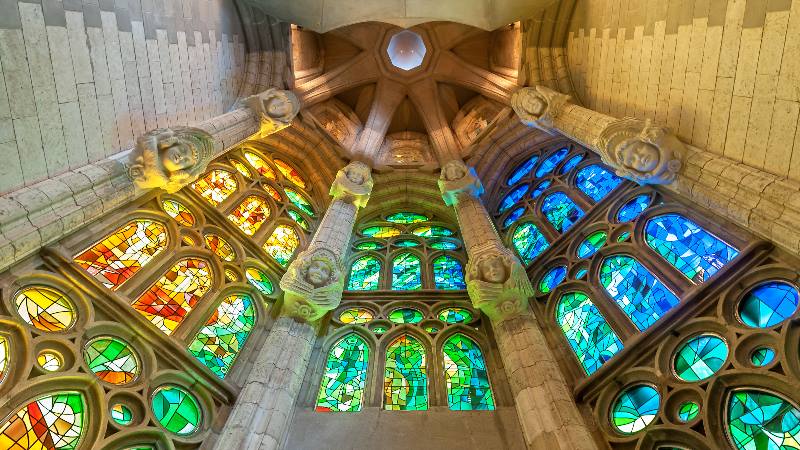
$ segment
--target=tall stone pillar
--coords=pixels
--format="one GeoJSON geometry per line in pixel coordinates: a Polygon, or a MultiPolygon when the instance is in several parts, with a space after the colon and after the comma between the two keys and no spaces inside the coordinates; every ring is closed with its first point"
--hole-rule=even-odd
{"type": "Polygon", "coordinates": [[[527,445],[533,449],[591,450],[597,447],[572,398],[565,380],[528,304],[528,300],[534,293],[524,268],[512,251],[505,247],[479,198],[483,188],[473,169],[468,169],[462,161],[456,160],[448,163],[443,167],[439,185],[445,203],[455,209],[469,259],[466,278],[467,288],[471,301],[490,319],[511,388],[527,445]]]}
{"type": "Polygon", "coordinates": [[[333,199],[307,249],[294,260],[281,280],[280,285],[284,293],[283,308],[258,356],[255,364],[215,448],[219,450],[243,449],[250,450],[270,450],[278,448],[285,438],[316,336],[316,322],[339,305],[344,285],[344,259],[351,237],[358,209],[366,205],[372,188],[371,169],[363,163],[353,162],[338,172],[330,192],[333,199]]]}

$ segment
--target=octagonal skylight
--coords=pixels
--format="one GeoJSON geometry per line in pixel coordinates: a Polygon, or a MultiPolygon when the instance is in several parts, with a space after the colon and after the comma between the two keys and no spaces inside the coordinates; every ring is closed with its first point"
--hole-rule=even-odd
{"type": "Polygon", "coordinates": [[[391,62],[397,68],[408,71],[412,70],[418,67],[422,64],[426,52],[426,48],[423,39],[415,32],[408,30],[404,30],[392,36],[387,48],[387,52],[391,62]]]}

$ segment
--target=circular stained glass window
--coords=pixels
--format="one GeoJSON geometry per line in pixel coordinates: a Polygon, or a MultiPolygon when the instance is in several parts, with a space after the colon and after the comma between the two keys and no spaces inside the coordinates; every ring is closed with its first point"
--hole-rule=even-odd
{"type": "Polygon", "coordinates": [[[194,216],[188,208],[178,201],[170,199],[162,200],[162,209],[180,225],[190,227],[194,226],[195,222],[194,216]]]}
{"type": "Polygon", "coordinates": [[[462,308],[447,308],[439,312],[438,316],[439,320],[449,324],[463,323],[469,322],[473,319],[473,315],[469,310],[462,308]]]}
{"type": "Polygon", "coordinates": [[[531,198],[535,199],[539,197],[545,190],[549,188],[552,183],[550,180],[546,180],[538,184],[536,188],[532,191],[531,196],[531,198]]]}
{"type": "Polygon", "coordinates": [[[749,291],[741,301],[738,308],[739,317],[745,325],[756,328],[766,328],[776,326],[794,314],[798,305],[798,291],[796,287],[788,283],[780,281],[771,281],[760,285],[749,291]]]}
{"type": "Polygon", "coordinates": [[[253,267],[248,267],[245,272],[245,275],[249,283],[258,289],[263,295],[270,295],[275,291],[272,283],[268,276],[264,272],[257,268],[253,267]]]}
{"type": "Polygon", "coordinates": [[[757,367],[763,367],[768,365],[774,360],[775,356],[775,352],[772,348],[768,347],[758,347],[751,353],[750,358],[752,364],[757,367]]]}
{"type": "Polygon", "coordinates": [[[392,242],[395,246],[403,248],[412,247],[417,247],[421,245],[418,241],[413,240],[409,239],[403,239],[392,242]]]}
{"type": "Polygon", "coordinates": [[[768,392],[754,389],[734,391],[728,398],[726,424],[728,436],[737,450],[781,450],[798,449],[797,444],[800,440],[800,410],[786,399],[768,392]]]}
{"type": "Polygon", "coordinates": [[[700,406],[695,402],[691,401],[683,402],[679,407],[678,414],[678,420],[684,423],[690,422],[697,418],[699,414],[700,410],[700,406]]]}
{"type": "Polygon", "coordinates": [[[580,245],[577,251],[577,256],[580,258],[587,258],[593,255],[606,243],[608,235],[605,231],[597,231],[586,238],[580,245]]]}
{"type": "Polygon", "coordinates": [[[362,233],[364,236],[376,238],[388,238],[396,236],[401,234],[400,230],[394,227],[386,226],[372,226],[362,230],[362,233]]]}
{"type": "Polygon", "coordinates": [[[617,221],[621,223],[632,221],[639,217],[647,208],[650,202],[650,196],[645,194],[635,197],[620,208],[617,213],[617,221]]]}
{"type": "Polygon", "coordinates": [[[133,414],[130,408],[122,404],[119,403],[112,405],[109,411],[111,418],[117,423],[121,425],[126,426],[131,424],[133,420],[133,414]]]}
{"type": "Polygon", "coordinates": [[[202,411],[200,405],[193,395],[181,387],[173,385],[165,385],[157,388],[152,397],[151,405],[154,416],[161,426],[173,433],[183,436],[192,434],[199,429],[202,421],[202,411]]]}
{"type": "Polygon", "coordinates": [[[401,308],[393,311],[388,316],[389,320],[395,323],[400,324],[412,324],[419,323],[424,317],[422,313],[418,310],[411,308],[401,308]]]}
{"type": "Polygon", "coordinates": [[[431,248],[439,250],[454,250],[458,248],[458,245],[452,242],[446,241],[435,241],[430,244],[431,248]]]}
{"type": "Polygon", "coordinates": [[[552,154],[546,159],[540,165],[535,174],[537,178],[545,175],[551,173],[554,169],[567,155],[569,151],[568,148],[564,147],[552,154]]]}
{"type": "Polygon", "coordinates": [[[63,359],[61,355],[57,352],[48,350],[44,350],[38,354],[37,358],[37,362],[40,367],[46,371],[50,372],[54,372],[60,370],[63,365],[63,359]]]}
{"type": "Polygon", "coordinates": [[[66,330],[72,327],[76,318],[75,306],[64,294],[52,288],[41,286],[24,288],[15,297],[17,312],[26,323],[40,330],[51,332],[57,332],[66,330]]]}
{"type": "Polygon", "coordinates": [[[95,338],[87,343],[83,351],[83,356],[89,370],[103,381],[117,385],[123,385],[133,382],[139,375],[141,370],[138,356],[129,344],[120,339],[108,336],[95,338]]]}
{"type": "Polygon", "coordinates": [[[549,293],[565,279],[567,274],[567,270],[566,266],[558,266],[549,270],[542,278],[539,283],[539,288],[540,292],[545,293],[549,293]]]}
{"type": "Polygon", "coordinates": [[[371,311],[363,308],[352,308],[344,310],[340,315],[339,319],[342,323],[349,324],[362,324],[371,321],[374,317],[371,311]]]}
{"type": "Polygon", "coordinates": [[[729,351],[726,343],[721,337],[711,334],[703,334],[691,338],[679,347],[674,357],[673,367],[676,376],[681,380],[689,382],[695,382],[704,380],[712,376],[722,368],[728,356],[729,351]]]}
{"type": "Polygon", "coordinates": [[[511,225],[523,215],[525,211],[525,207],[518,207],[511,212],[505,219],[503,223],[503,228],[507,228],[511,225]]]}
{"type": "Polygon", "coordinates": [[[652,386],[643,384],[634,386],[623,392],[615,401],[612,407],[611,418],[613,427],[622,434],[630,435],[641,431],[654,421],[658,412],[660,405],[660,396],[656,389],[652,386]]]}
{"type": "Polygon", "coordinates": [[[384,248],[384,244],[374,241],[365,241],[359,243],[355,245],[356,250],[364,251],[365,250],[379,250],[384,248]]]}

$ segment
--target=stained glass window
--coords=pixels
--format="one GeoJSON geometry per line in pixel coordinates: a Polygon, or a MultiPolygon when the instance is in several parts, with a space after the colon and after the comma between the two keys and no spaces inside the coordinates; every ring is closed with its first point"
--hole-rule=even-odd
{"type": "Polygon", "coordinates": [[[271,295],[274,291],[273,285],[266,273],[255,267],[248,267],[245,272],[245,276],[249,283],[265,295],[271,295]]]}
{"type": "Polygon", "coordinates": [[[127,223],[112,234],[75,256],[74,261],[96,279],[110,289],[115,290],[147,264],[167,246],[168,236],[165,225],[157,221],[146,219],[138,219],[127,223]]]}
{"type": "Polygon", "coordinates": [[[547,272],[542,278],[539,284],[539,288],[540,292],[547,294],[553,290],[557,286],[565,279],[567,274],[567,270],[566,266],[555,266],[547,272]]]}
{"type": "Polygon", "coordinates": [[[645,267],[632,257],[625,255],[613,255],[604,259],[600,270],[600,281],[606,292],[615,300],[617,304],[636,326],[640,331],[644,331],[680,302],[679,299],[645,267]]]}
{"type": "Polygon", "coordinates": [[[568,155],[569,149],[565,147],[560,149],[552,154],[544,160],[536,171],[535,176],[538,178],[543,176],[552,172],[559,163],[568,155]]]}
{"type": "Polygon", "coordinates": [[[183,388],[173,385],[164,385],[159,387],[154,391],[151,402],[151,406],[153,414],[158,423],[167,430],[178,435],[183,436],[192,434],[199,429],[202,421],[202,410],[198,402],[195,397],[183,388]]]}
{"type": "Polygon", "coordinates": [[[768,365],[774,360],[775,356],[775,350],[769,347],[757,347],[751,354],[750,359],[752,364],[757,367],[763,367],[768,365]]]}
{"type": "Polygon", "coordinates": [[[628,231],[621,233],[617,238],[617,242],[623,242],[629,239],[630,237],[630,232],[626,232],[628,231]]]}
{"type": "Polygon", "coordinates": [[[192,227],[196,222],[195,217],[188,208],[178,201],[170,199],[166,199],[162,201],[162,209],[180,225],[188,227],[192,227]]]}
{"type": "Polygon", "coordinates": [[[316,406],[316,411],[325,412],[345,412],[358,411],[362,409],[368,366],[369,350],[365,341],[355,333],[351,333],[340,340],[333,346],[329,352],[316,406]]]}
{"type": "Polygon", "coordinates": [[[415,324],[421,322],[425,316],[418,310],[413,308],[400,308],[392,311],[391,312],[388,317],[391,322],[399,324],[415,324]]]}
{"type": "Polygon", "coordinates": [[[421,266],[420,259],[415,255],[411,253],[403,253],[395,257],[392,263],[392,290],[414,290],[421,289],[422,285],[421,272],[421,266]]]}
{"type": "Polygon", "coordinates": [[[286,267],[298,246],[299,246],[299,238],[296,232],[292,227],[285,225],[279,225],[265,243],[263,247],[265,251],[273,257],[281,266],[286,267]]]}
{"type": "Polygon", "coordinates": [[[191,185],[193,189],[212,205],[217,206],[229,197],[232,193],[236,191],[238,184],[231,172],[217,169],[211,171],[191,185]]]}
{"type": "Polygon", "coordinates": [[[800,410],[785,399],[773,394],[753,389],[734,391],[728,399],[727,413],[727,425],[728,435],[737,450],[787,450],[800,448],[800,410]]]}
{"type": "Polygon", "coordinates": [[[112,419],[117,423],[121,425],[126,426],[131,424],[133,420],[133,413],[130,408],[122,404],[118,403],[111,406],[109,413],[112,419]]]}
{"type": "Polygon", "coordinates": [[[426,410],[428,406],[427,371],[425,349],[419,341],[410,335],[401,335],[387,348],[384,381],[384,406],[386,410],[426,410]]]}
{"type": "Polygon", "coordinates": [[[538,184],[535,189],[531,192],[531,198],[534,199],[538,198],[545,190],[549,188],[553,181],[549,180],[545,180],[538,184]]]}
{"type": "Polygon", "coordinates": [[[628,435],[636,433],[642,430],[655,420],[660,407],[660,396],[657,390],[653,387],[649,385],[636,385],[626,390],[617,398],[612,407],[612,423],[615,429],[621,433],[628,435]]]}
{"type": "Polygon", "coordinates": [[[525,222],[517,227],[512,236],[512,241],[515,248],[526,265],[531,263],[536,257],[549,247],[548,241],[540,231],[537,226],[530,222],[525,222]]]}
{"type": "Polygon", "coordinates": [[[689,401],[682,403],[679,407],[678,414],[678,418],[680,421],[685,423],[690,422],[696,418],[699,414],[700,410],[700,406],[696,402],[689,401]]]}
{"type": "Polygon", "coordinates": [[[347,290],[377,290],[379,286],[381,271],[381,262],[376,256],[366,255],[353,262],[351,269],[349,281],[347,286],[347,290]]]}
{"type": "Polygon", "coordinates": [[[539,155],[534,155],[516,168],[509,177],[507,181],[507,185],[511,186],[515,184],[530,173],[539,158],[539,155]]]}
{"type": "Polygon", "coordinates": [[[519,207],[513,210],[505,219],[503,223],[503,228],[507,228],[510,226],[523,215],[525,211],[525,206],[519,207]]]}
{"type": "Polygon", "coordinates": [[[696,283],[700,283],[707,280],[739,254],[738,250],[709,233],[690,220],[678,214],[666,214],[649,219],[645,228],[645,240],[649,246],[688,278],[696,283]]]}
{"type": "Polygon", "coordinates": [[[468,310],[464,308],[446,308],[439,312],[438,319],[448,324],[465,323],[472,321],[473,317],[472,313],[468,310]]]}
{"type": "Polygon", "coordinates": [[[63,358],[57,353],[53,351],[48,350],[44,350],[38,354],[37,358],[37,362],[41,368],[48,372],[52,372],[57,371],[62,367],[63,363],[63,358]]]}
{"type": "Polygon", "coordinates": [[[226,268],[224,271],[225,279],[229,282],[234,282],[238,281],[239,278],[237,274],[232,269],[226,268]]]}
{"type": "Polygon", "coordinates": [[[238,172],[242,175],[247,178],[252,178],[252,175],[249,169],[241,162],[237,160],[233,159],[230,162],[238,172]]]}
{"type": "Polygon", "coordinates": [[[256,232],[271,215],[270,209],[265,199],[257,196],[248,196],[241,204],[228,215],[228,219],[232,221],[242,232],[249,236],[253,236],[256,232]]]}
{"type": "Polygon", "coordinates": [[[508,194],[503,199],[499,208],[498,212],[502,213],[506,211],[523,198],[523,197],[527,192],[529,188],[529,184],[524,184],[514,189],[508,194]]]}
{"type": "Polygon", "coordinates": [[[606,243],[608,235],[605,231],[598,231],[589,235],[580,245],[577,251],[577,256],[580,258],[587,258],[595,254],[606,243]]]}
{"type": "Polygon", "coordinates": [[[577,187],[596,202],[598,202],[604,198],[618,186],[622,183],[623,180],[607,170],[597,165],[591,165],[583,168],[576,174],[576,183],[577,187]]]}
{"type": "Polygon", "coordinates": [[[0,383],[4,382],[7,372],[8,365],[10,358],[10,352],[8,340],[4,337],[0,335],[0,383]]]}
{"type": "Polygon", "coordinates": [[[85,416],[86,406],[82,395],[77,392],[65,391],[43,396],[27,404],[16,411],[0,428],[0,448],[16,450],[73,450],[78,449],[87,420],[85,416]]]}
{"type": "Polygon", "coordinates": [[[315,217],[315,213],[313,208],[306,198],[302,195],[296,191],[290,188],[285,188],[284,190],[286,194],[289,199],[294,205],[305,213],[312,217],[315,217]]]}
{"type": "Polygon", "coordinates": [[[199,300],[210,290],[212,283],[212,273],[209,263],[201,259],[191,258],[179,260],[173,267],[131,305],[135,309],[167,335],[172,334],[199,300]]]}
{"type": "Polygon", "coordinates": [[[618,210],[616,218],[619,223],[623,223],[632,221],[638,218],[648,207],[650,203],[650,195],[644,194],[636,197],[627,202],[618,210]]]}
{"type": "Polygon", "coordinates": [[[278,202],[282,202],[283,198],[279,192],[274,188],[268,184],[264,183],[260,184],[264,190],[275,200],[278,202]]]}
{"type": "Polygon", "coordinates": [[[373,314],[370,310],[363,308],[350,308],[341,312],[339,319],[342,323],[347,324],[362,324],[367,323],[374,318],[373,314]]]}
{"type": "Polygon", "coordinates": [[[308,231],[311,229],[307,221],[301,214],[294,210],[288,209],[287,212],[288,214],[303,230],[308,231]]]}
{"type": "Polygon", "coordinates": [[[454,410],[495,410],[495,405],[492,390],[490,385],[485,361],[479,346],[469,338],[459,333],[448,338],[443,347],[444,366],[449,409],[454,410]]]}
{"type": "Polygon", "coordinates": [[[245,151],[244,155],[250,165],[254,167],[258,171],[260,175],[270,179],[276,179],[276,175],[274,171],[261,157],[252,152],[245,151]]]}
{"type": "Polygon", "coordinates": [[[418,213],[408,212],[398,212],[387,216],[386,220],[393,223],[404,224],[410,224],[428,221],[431,219],[427,216],[418,213]]]}
{"type": "Polygon", "coordinates": [[[559,172],[562,175],[566,174],[576,167],[579,163],[583,160],[584,156],[583,154],[578,154],[569,159],[562,167],[559,172]]]}
{"type": "Polygon", "coordinates": [[[256,309],[250,296],[242,294],[235,294],[227,297],[222,301],[203,327],[196,335],[188,347],[189,352],[219,377],[223,379],[229,371],[238,355],[242,349],[256,321],[256,309]]]}
{"type": "Polygon", "coordinates": [[[356,250],[379,250],[385,248],[385,247],[382,243],[374,241],[365,241],[359,243],[355,245],[356,250]]]}
{"type": "Polygon", "coordinates": [[[421,245],[418,241],[410,239],[400,239],[402,240],[397,240],[393,242],[393,245],[404,248],[413,247],[417,247],[421,245]]]}
{"type": "Polygon", "coordinates": [[[401,234],[400,230],[394,227],[386,226],[373,226],[365,228],[361,231],[364,236],[383,239],[392,237],[397,236],[401,234]]]}
{"type": "Polygon", "coordinates": [[[207,247],[214,253],[224,261],[230,262],[236,259],[236,253],[232,246],[223,238],[215,234],[205,234],[204,239],[207,247]]]}
{"type": "Polygon", "coordinates": [[[138,356],[128,343],[118,338],[107,336],[102,336],[89,341],[84,348],[83,357],[89,370],[100,379],[106,382],[117,385],[124,385],[135,381],[139,375],[141,368],[138,356]]]}
{"type": "Polygon", "coordinates": [[[702,334],[690,339],[679,347],[674,358],[674,370],[677,377],[683,381],[692,382],[702,381],[712,376],[722,368],[728,356],[728,347],[726,343],[721,337],[711,334],[702,334]]]}
{"type": "Polygon", "coordinates": [[[547,219],[558,232],[563,233],[570,229],[574,224],[584,216],[584,212],[563,192],[555,192],[545,197],[542,207],[542,211],[547,219]]]}
{"type": "Polygon", "coordinates": [[[287,163],[279,159],[275,159],[274,162],[279,171],[281,172],[284,177],[296,185],[303,189],[307,188],[304,180],[296,169],[295,169],[287,163]]]}
{"type": "Polygon", "coordinates": [[[789,283],[778,281],[771,281],[760,285],[750,290],[739,303],[738,310],[739,317],[745,325],[756,328],[768,328],[778,325],[794,314],[798,306],[798,289],[789,283]]]}
{"type": "Polygon", "coordinates": [[[446,241],[440,240],[442,241],[435,241],[430,243],[431,248],[439,250],[456,250],[458,247],[458,245],[452,242],[446,241]]]}
{"type": "Polygon", "coordinates": [[[557,322],[586,373],[590,375],[622,349],[622,342],[608,324],[605,319],[587,295],[581,292],[571,292],[562,296],[557,306],[556,313],[557,322]]]}
{"type": "Polygon", "coordinates": [[[57,332],[66,330],[72,327],[76,318],[76,310],[74,304],[62,293],[54,289],[43,286],[23,288],[15,297],[16,311],[24,322],[40,330],[51,332],[57,332]]]}
{"type": "Polygon", "coordinates": [[[414,235],[427,238],[436,237],[448,237],[453,235],[455,233],[453,231],[445,227],[439,226],[423,226],[415,228],[412,232],[414,235]]]}
{"type": "Polygon", "coordinates": [[[464,281],[464,277],[463,268],[461,262],[454,258],[446,255],[442,255],[434,259],[432,263],[435,283],[437,289],[448,290],[457,290],[466,289],[466,285],[464,281]]]}

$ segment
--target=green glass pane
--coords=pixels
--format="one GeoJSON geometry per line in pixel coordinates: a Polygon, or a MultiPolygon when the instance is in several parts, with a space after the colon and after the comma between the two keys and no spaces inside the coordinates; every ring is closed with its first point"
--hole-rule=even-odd
{"type": "Polygon", "coordinates": [[[220,378],[224,378],[229,371],[248,338],[250,332],[256,323],[256,309],[250,295],[234,294],[225,298],[208,320],[205,325],[196,335],[188,347],[188,351],[220,378]]]}
{"type": "Polygon", "coordinates": [[[424,226],[415,228],[412,232],[413,234],[418,236],[427,238],[434,237],[448,237],[453,235],[455,233],[453,231],[445,227],[439,226],[424,226]]]}
{"type": "Polygon", "coordinates": [[[422,285],[421,274],[421,266],[420,259],[412,253],[404,253],[399,255],[392,261],[393,265],[392,270],[392,290],[416,290],[421,289],[422,285]]]}
{"type": "Polygon", "coordinates": [[[361,233],[365,236],[383,239],[393,237],[398,235],[401,233],[399,229],[389,226],[371,226],[363,229],[361,233]]]}
{"type": "Polygon", "coordinates": [[[442,255],[433,260],[432,264],[434,276],[435,285],[437,289],[446,290],[461,290],[466,289],[466,285],[464,279],[463,267],[460,261],[452,257],[446,255],[442,255]]]}
{"type": "Polygon", "coordinates": [[[420,322],[424,318],[423,314],[419,311],[415,309],[411,308],[401,308],[393,311],[388,315],[389,320],[395,323],[400,324],[415,324],[420,322]]]}
{"type": "Polygon", "coordinates": [[[581,292],[572,292],[563,295],[556,308],[556,319],[564,335],[577,357],[581,365],[589,376],[593,373],[623,348],[623,344],[594,304],[588,296],[581,292]]]}
{"type": "Polygon", "coordinates": [[[114,337],[107,336],[93,339],[84,347],[83,356],[89,370],[102,380],[111,384],[120,385],[131,383],[139,376],[140,370],[139,358],[133,349],[126,342],[114,337]]]}
{"type": "Polygon", "coordinates": [[[347,324],[362,324],[367,323],[373,319],[374,317],[371,311],[363,308],[352,308],[345,310],[340,314],[339,319],[342,323],[347,324]]]}
{"type": "Polygon", "coordinates": [[[440,330],[436,327],[432,326],[427,326],[429,327],[425,327],[425,331],[429,333],[435,333],[439,331],[440,330]]]}
{"type": "Polygon", "coordinates": [[[307,214],[311,217],[315,217],[315,213],[310,203],[300,194],[294,190],[290,188],[285,188],[284,190],[287,196],[292,203],[301,210],[307,214]]]}
{"type": "Polygon", "coordinates": [[[371,329],[375,334],[382,334],[386,332],[387,330],[387,328],[382,326],[376,326],[371,329]]]}
{"type": "Polygon", "coordinates": [[[727,409],[728,413],[727,422],[728,435],[737,450],[783,450],[800,449],[800,411],[785,399],[770,393],[752,389],[736,391],[729,397],[727,409]]]}
{"type": "Polygon", "coordinates": [[[355,334],[349,334],[336,343],[329,352],[316,406],[316,411],[323,412],[329,412],[360,411],[362,407],[368,366],[368,347],[362,338],[355,334]]]}
{"type": "Polygon", "coordinates": [[[362,251],[367,250],[376,250],[383,249],[384,245],[380,243],[373,241],[365,241],[359,243],[355,245],[355,248],[362,251]]]}
{"type": "Polygon", "coordinates": [[[751,361],[754,366],[759,367],[767,366],[774,360],[775,356],[775,352],[772,348],[768,347],[760,347],[755,349],[751,355],[751,361]]]}
{"type": "Polygon", "coordinates": [[[431,243],[430,244],[431,248],[439,250],[456,250],[458,247],[458,245],[452,242],[446,241],[436,241],[431,243]]]}
{"type": "Polygon", "coordinates": [[[290,217],[303,229],[308,232],[310,228],[308,223],[302,215],[296,211],[289,209],[288,208],[287,212],[290,217]]]}
{"type": "Polygon", "coordinates": [[[598,231],[588,236],[580,245],[577,251],[577,256],[580,258],[587,258],[593,255],[606,243],[608,236],[605,231],[598,231]]]}
{"type": "Polygon", "coordinates": [[[613,427],[623,434],[633,434],[642,430],[650,424],[656,417],[658,413],[660,405],[660,396],[656,389],[648,385],[638,385],[628,389],[619,396],[612,406],[612,411],[611,415],[613,427]]]}
{"type": "Polygon", "coordinates": [[[404,224],[410,224],[428,221],[430,218],[424,215],[416,213],[408,212],[397,212],[387,217],[386,220],[393,223],[404,224]]]}
{"type": "Polygon", "coordinates": [[[694,382],[707,379],[721,369],[728,357],[728,346],[722,338],[709,334],[703,334],[690,339],[680,346],[674,357],[674,368],[676,376],[683,381],[694,382]]]}
{"type": "Polygon", "coordinates": [[[379,259],[371,255],[367,255],[360,258],[353,262],[347,287],[347,290],[355,290],[360,291],[373,290],[377,290],[379,287],[381,271],[381,263],[379,259]]]}
{"type": "Polygon", "coordinates": [[[192,434],[199,429],[202,421],[202,411],[198,402],[195,397],[184,389],[174,385],[164,385],[157,388],[152,397],[151,406],[153,414],[158,423],[170,432],[183,436],[192,434]]]}
{"type": "Polygon", "coordinates": [[[438,316],[439,320],[449,324],[463,323],[467,323],[472,321],[473,317],[472,313],[468,310],[463,308],[446,308],[439,312],[438,316]]]}
{"type": "Polygon", "coordinates": [[[273,294],[274,290],[273,284],[267,275],[259,269],[252,267],[250,267],[245,270],[245,275],[249,283],[258,289],[259,291],[265,295],[269,295],[273,294]]]}
{"type": "Polygon", "coordinates": [[[462,334],[455,334],[446,341],[443,347],[445,374],[449,409],[454,410],[495,410],[495,405],[484,358],[480,349],[476,343],[462,334]]]}
{"type": "Polygon", "coordinates": [[[629,239],[630,237],[630,232],[626,232],[628,231],[621,233],[617,238],[617,242],[623,242],[629,239]]]}
{"type": "Polygon", "coordinates": [[[683,403],[679,406],[678,415],[678,419],[682,422],[686,423],[694,420],[699,414],[700,410],[700,406],[695,402],[689,401],[683,403]]]}
{"type": "Polygon", "coordinates": [[[131,410],[126,406],[122,404],[116,404],[111,407],[109,412],[112,419],[117,423],[121,425],[126,426],[130,424],[133,420],[133,414],[131,410]]]}
{"type": "Polygon", "coordinates": [[[42,396],[36,400],[23,405],[9,416],[5,423],[0,422],[0,448],[15,450],[75,450],[79,448],[88,448],[88,445],[82,445],[81,439],[84,431],[90,423],[86,404],[82,395],[78,392],[66,391],[61,391],[42,396]]]}
{"type": "Polygon", "coordinates": [[[421,343],[411,336],[404,335],[399,337],[387,348],[384,379],[384,409],[389,410],[426,410],[428,401],[426,363],[425,350],[421,343]]]}
{"type": "Polygon", "coordinates": [[[410,247],[417,247],[421,245],[419,242],[411,239],[401,239],[403,240],[398,240],[392,243],[396,246],[405,248],[410,247]]]}

